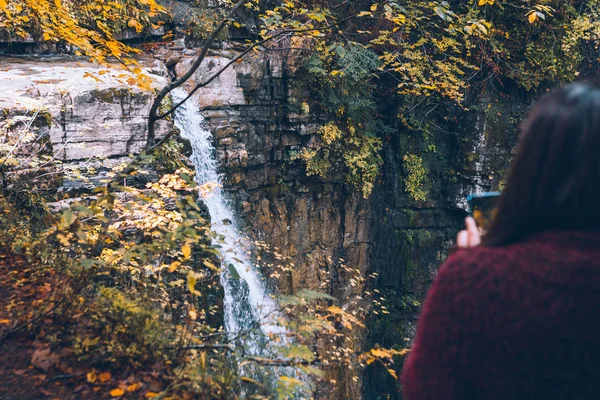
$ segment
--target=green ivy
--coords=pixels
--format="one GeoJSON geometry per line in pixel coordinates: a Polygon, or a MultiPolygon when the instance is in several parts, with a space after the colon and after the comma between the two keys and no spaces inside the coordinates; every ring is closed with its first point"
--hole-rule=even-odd
{"type": "MultiPolygon", "coordinates": [[[[383,161],[379,153],[382,147],[381,135],[390,129],[377,120],[377,105],[373,94],[375,86],[371,79],[380,64],[376,54],[362,46],[355,44],[334,43],[308,59],[305,68],[310,74],[310,86],[317,101],[316,105],[310,108],[320,110],[331,119],[318,130],[319,140],[316,147],[304,148],[292,155],[292,159],[304,161],[308,175],[316,175],[325,178],[335,173],[342,173],[347,184],[360,191],[367,198],[371,193],[381,165],[383,161]]],[[[302,109],[310,109],[305,105],[302,109]]]]}

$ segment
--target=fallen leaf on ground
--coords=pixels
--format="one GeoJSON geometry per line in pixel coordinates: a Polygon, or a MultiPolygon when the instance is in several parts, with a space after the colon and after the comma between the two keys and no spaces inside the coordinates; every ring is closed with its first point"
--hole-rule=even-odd
{"type": "Polygon", "coordinates": [[[87,381],[91,383],[93,383],[97,380],[97,376],[95,372],[93,371],[88,373],[87,374],[87,381]]]}
{"type": "Polygon", "coordinates": [[[60,363],[60,355],[52,353],[50,347],[42,349],[38,349],[32,354],[31,364],[37,368],[47,372],[51,367],[60,363]]]}
{"type": "Polygon", "coordinates": [[[140,389],[142,385],[141,383],[136,383],[129,385],[127,388],[127,392],[134,392],[140,389]]]}
{"type": "Polygon", "coordinates": [[[122,396],[125,392],[123,389],[119,388],[116,388],[110,391],[110,395],[113,397],[118,397],[122,396]]]}
{"type": "Polygon", "coordinates": [[[105,382],[110,380],[112,376],[110,372],[104,372],[100,374],[99,373],[98,377],[101,382],[105,382]]]}

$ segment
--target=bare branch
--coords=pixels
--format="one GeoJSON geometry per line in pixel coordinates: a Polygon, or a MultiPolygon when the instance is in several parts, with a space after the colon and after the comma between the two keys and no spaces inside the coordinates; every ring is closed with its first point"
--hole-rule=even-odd
{"type": "Polygon", "coordinates": [[[148,133],[146,145],[147,152],[154,147],[155,133],[155,122],[160,119],[157,116],[157,112],[164,98],[174,89],[180,86],[188,80],[195,72],[199,67],[205,58],[210,47],[216,38],[227,25],[240,8],[251,0],[239,0],[226,17],[221,22],[218,27],[214,30],[205,43],[199,56],[185,74],[173,82],[165,86],[156,97],[150,109],[148,120],[148,133]]]}
{"type": "Polygon", "coordinates": [[[286,359],[272,359],[255,356],[247,356],[246,359],[253,362],[263,365],[268,366],[277,366],[282,367],[304,365],[321,365],[320,361],[314,360],[314,361],[286,359]]]}
{"type": "Polygon", "coordinates": [[[157,120],[163,119],[174,112],[183,104],[192,97],[197,90],[208,85],[218,77],[233,64],[243,58],[256,48],[281,36],[292,34],[301,33],[315,32],[328,30],[334,28],[340,24],[356,17],[356,15],[352,15],[334,23],[323,27],[315,28],[294,29],[284,30],[257,42],[248,47],[247,49],[232,59],[224,66],[205,81],[196,85],[185,98],[172,107],[171,109],[162,114],[157,116],[157,120]]]}

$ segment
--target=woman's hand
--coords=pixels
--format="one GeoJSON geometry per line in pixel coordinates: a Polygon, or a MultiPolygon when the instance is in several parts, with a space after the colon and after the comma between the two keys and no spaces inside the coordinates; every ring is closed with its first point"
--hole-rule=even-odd
{"type": "Polygon", "coordinates": [[[467,217],[465,221],[466,229],[459,232],[457,238],[457,246],[460,248],[470,248],[478,246],[481,242],[481,236],[478,228],[475,221],[472,217],[467,217]]]}

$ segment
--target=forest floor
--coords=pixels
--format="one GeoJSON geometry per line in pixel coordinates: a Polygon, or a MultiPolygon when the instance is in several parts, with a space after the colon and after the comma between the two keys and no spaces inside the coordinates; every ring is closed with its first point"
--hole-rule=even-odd
{"type": "Polygon", "coordinates": [[[61,307],[55,304],[52,299],[60,280],[50,272],[40,273],[38,269],[31,266],[23,257],[3,252],[0,256],[0,376],[2,380],[0,387],[0,400],[53,399],[94,399],[123,398],[134,399],[155,397],[165,387],[160,378],[161,372],[152,366],[146,370],[111,369],[109,364],[103,368],[92,368],[79,362],[73,354],[71,337],[80,324],[74,324],[66,317],[53,312],[61,307]]]}

